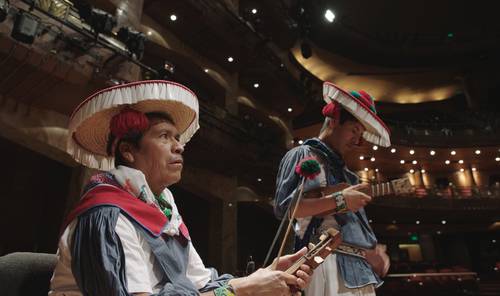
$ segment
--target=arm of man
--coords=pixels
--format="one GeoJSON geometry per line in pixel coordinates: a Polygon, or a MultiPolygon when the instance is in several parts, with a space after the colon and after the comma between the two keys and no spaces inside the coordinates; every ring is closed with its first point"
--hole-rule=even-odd
{"type": "MultiPolygon", "coordinates": [[[[336,200],[332,197],[339,192],[341,193],[346,205],[346,209],[350,211],[357,212],[361,208],[367,205],[367,203],[371,201],[371,197],[363,192],[369,186],[366,184],[358,184],[356,185],[350,186],[344,189],[338,189],[339,191],[333,191],[333,193],[317,198],[303,198],[300,203],[296,213],[296,217],[301,218],[311,216],[322,216],[336,213],[338,210],[336,200]]],[[[327,186],[324,191],[332,192],[327,186]]]]}

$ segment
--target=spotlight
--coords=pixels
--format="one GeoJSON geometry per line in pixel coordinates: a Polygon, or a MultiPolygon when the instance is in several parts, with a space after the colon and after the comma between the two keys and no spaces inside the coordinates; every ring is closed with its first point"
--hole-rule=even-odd
{"type": "Polygon", "coordinates": [[[459,164],[463,164],[465,162],[463,160],[459,160],[458,162],[459,164]]]}
{"type": "Polygon", "coordinates": [[[28,44],[32,44],[36,36],[37,36],[40,24],[40,19],[36,16],[24,11],[19,11],[15,18],[14,26],[11,33],[11,37],[20,42],[28,44]]]}
{"type": "Polygon", "coordinates": [[[404,160],[400,160],[401,165],[402,164],[405,164],[405,161],[404,160]]]}
{"type": "Polygon", "coordinates": [[[421,173],[424,174],[426,172],[425,169],[421,169],[421,173]]]}
{"type": "Polygon", "coordinates": [[[288,108],[287,110],[288,112],[292,112],[294,110],[292,108],[288,108]]]}
{"type": "Polygon", "coordinates": [[[253,87],[255,88],[259,88],[259,83],[254,83],[253,87]]]}
{"type": "Polygon", "coordinates": [[[234,58],[230,56],[230,57],[227,58],[228,62],[233,62],[234,60],[234,58]]]}
{"type": "Polygon", "coordinates": [[[480,150],[476,150],[475,153],[477,155],[478,155],[482,152],[480,150]]]}
{"type": "Polygon", "coordinates": [[[378,150],[378,146],[375,145],[371,148],[374,150],[378,150]]]}
{"type": "Polygon", "coordinates": [[[452,155],[456,155],[456,151],[453,150],[449,153],[452,155]]]}
{"type": "Polygon", "coordinates": [[[329,9],[328,8],[325,12],[324,16],[328,22],[332,23],[333,22],[335,18],[335,14],[329,9]]]}
{"type": "Polygon", "coordinates": [[[300,46],[301,50],[301,53],[304,59],[307,59],[311,57],[312,55],[312,49],[310,45],[307,42],[303,41],[300,46]]]}
{"type": "Polygon", "coordinates": [[[446,160],[445,163],[446,165],[450,164],[450,160],[446,160]]]}
{"type": "Polygon", "coordinates": [[[371,157],[370,161],[373,162],[375,161],[375,157],[371,157]]]}
{"type": "Polygon", "coordinates": [[[369,169],[368,168],[364,168],[364,171],[368,171],[369,169]]]}
{"type": "Polygon", "coordinates": [[[409,171],[412,175],[415,171],[412,169],[410,169],[411,170],[409,171]]]}
{"type": "Polygon", "coordinates": [[[431,150],[430,153],[430,155],[434,156],[436,153],[434,150],[431,150]]]}
{"type": "Polygon", "coordinates": [[[464,169],[462,168],[461,167],[460,172],[464,172],[464,169]]]}
{"type": "Polygon", "coordinates": [[[379,172],[379,169],[377,168],[376,167],[375,172],[379,172]]]}
{"type": "Polygon", "coordinates": [[[496,157],[495,160],[495,161],[499,162],[500,161],[500,157],[496,157]]]}
{"type": "Polygon", "coordinates": [[[477,169],[474,167],[472,167],[472,171],[476,171],[477,169]]]}
{"type": "Polygon", "coordinates": [[[417,160],[413,160],[412,163],[413,165],[414,163],[414,165],[418,163],[417,160]]]}
{"type": "Polygon", "coordinates": [[[393,147],[390,151],[391,153],[395,153],[396,151],[395,147],[394,149],[393,147]]]}
{"type": "Polygon", "coordinates": [[[251,11],[252,14],[257,14],[258,10],[255,8],[254,7],[251,11]]]}
{"type": "Polygon", "coordinates": [[[364,160],[364,156],[360,156],[359,158],[360,160],[364,160]]]}
{"type": "Polygon", "coordinates": [[[111,34],[112,29],[117,23],[116,19],[110,14],[102,10],[93,7],[88,3],[84,1],[75,1],[75,6],[78,11],[79,16],[86,22],[88,23],[96,35],[100,33],[111,34]]]}
{"type": "Polygon", "coordinates": [[[118,32],[117,36],[119,40],[123,42],[126,46],[132,56],[134,56],[138,60],[142,59],[144,52],[144,45],[146,38],[144,34],[142,33],[126,27],[122,27],[118,32]]]}
{"type": "Polygon", "coordinates": [[[170,20],[172,21],[176,21],[177,20],[177,16],[175,14],[171,14],[173,15],[170,15],[170,20]]]}
{"type": "Polygon", "coordinates": [[[0,22],[2,22],[7,18],[9,10],[9,4],[7,0],[0,0],[0,22]]]}
{"type": "Polygon", "coordinates": [[[298,144],[302,145],[303,144],[303,140],[299,140],[298,143],[298,144]]]}
{"type": "Polygon", "coordinates": [[[413,149],[409,151],[410,155],[413,155],[415,152],[413,149]]]}

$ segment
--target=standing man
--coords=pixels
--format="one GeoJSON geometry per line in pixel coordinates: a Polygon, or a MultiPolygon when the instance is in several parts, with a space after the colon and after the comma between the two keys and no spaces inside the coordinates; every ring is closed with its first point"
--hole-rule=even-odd
{"type": "Polygon", "coordinates": [[[315,242],[323,230],[333,227],[341,230],[343,243],[335,254],[329,256],[313,275],[310,286],[306,290],[306,296],[349,295],[375,295],[375,288],[382,284],[380,277],[385,275],[389,267],[389,259],[381,247],[377,247],[377,239],[369,224],[364,207],[372,198],[363,192],[367,189],[366,185],[359,184],[358,176],[346,167],[343,157],[349,152],[361,145],[363,139],[375,144],[386,147],[390,146],[389,130],[377,115],[373,99],[369,94],[363,91],[346,92],[332,83],[325,82],[323,86],[323,96],[327,103],[322,112],[325,117],[324,123],[318,137],[306,140],[303,144],[289,151],[281,161],[277,178],[275,213],[277,217],[284,218],[287,207],[298,190],[299,178],[293,169],[302,158],[313,156],[320,162],[321,172],[314,179],[306,181],[304,191],[321,190],[321,197],[301,200],[296,213],[295,232],[295,248],[299,249],[311,242],[315,242]],[[328,195],[328,187],[339,183],[348,183],[354,186],[328,195]]]}
{"type": "Polygon", "coordinates": [[[94,176],[86,187],[79,203],[67,219],[59,242],[58,261],[52,278],[50,296],[105,295],[211,296],[258,295],[276,296],[289,295],[307,285],[311,271],[306,264],[293,276],[282,271],[303,255],[305,250],[279,260],[278,270],[263,268],[246,277],[236,278],[229,275],[219,276],[215,270],[206,268],[192,243],[188,230],[176,206],[174,196],[167,187],[180,181],[183,165],[184,146],[199,128],[198,100],[193,92],[183,85],[167,81],[158,80],[136,82],[104,89],[89,97],[78,106],[71,117],[69,126],[68,151],[76,161],[90,167],[105,171],[94,176]]]}

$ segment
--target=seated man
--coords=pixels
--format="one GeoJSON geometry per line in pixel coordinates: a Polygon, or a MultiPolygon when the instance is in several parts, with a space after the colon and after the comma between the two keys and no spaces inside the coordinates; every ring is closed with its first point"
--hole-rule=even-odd
{"type": "Polygon", "coordinates": [[[279,260],[278,270],[260,269],[248,277],[234,278],[229,275],[218,276],[216,271],[206,268],[191,242],[188,230],[179,213],[173,196],[167,187],[179,181],[182,175],[184,145],[198,129],[198,101],[193,92],[181,85],[166,81],[144,81],[109,88],[96,93],[81,103],[70,118],[68,151],[79,163],[106,171],[91,178],[78,205],[68,217],[59,243],[58,262],[52,278],[50,295],[152,295],[290,295],[292,290],[303,289],[309,281],[310,268],[304,264],[293,276],[282,271],[303,255],[305,250],[279,260]]]}

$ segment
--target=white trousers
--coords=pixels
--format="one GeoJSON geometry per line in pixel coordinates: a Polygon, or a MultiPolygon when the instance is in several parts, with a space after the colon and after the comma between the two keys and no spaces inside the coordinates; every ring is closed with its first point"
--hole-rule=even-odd
{"type": "Polygon", "coordinates": [[[332,254],[325,259],[325,260],[314,272],[309,286],[305,290],[305,295],[310,296],[375,296],[375,289],[373,284],[372,284],[359,288],[352,289],[346,288],[343,280],[337,269],[336,254],[332,254]]]}

